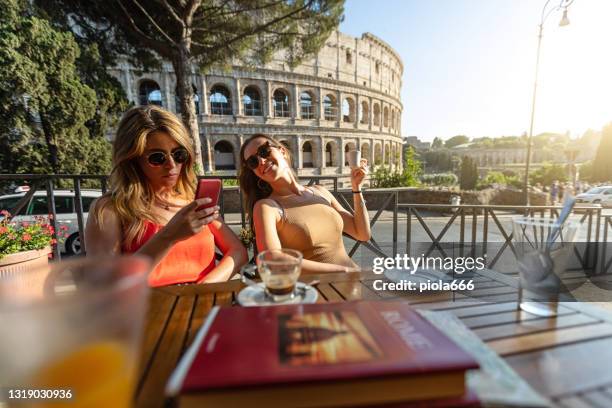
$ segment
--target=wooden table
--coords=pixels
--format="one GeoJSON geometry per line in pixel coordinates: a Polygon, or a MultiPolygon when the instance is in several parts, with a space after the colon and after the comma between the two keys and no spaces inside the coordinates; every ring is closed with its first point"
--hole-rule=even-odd
{"type": "MultiPolygon", "coordinates": [[[[535,389],[550,400],[551,406],[566,407],[612,407],[612,313],[588,304],[566,302],[560,305],[558,316],[554,318],[541,318],[517,310],[517,279],[491,271],[483,271],[473,277],[475,288],[469,299],[459,294],[443,293],[422,294],[401,292],[380,292],[373,289],[372,282],[382,276],[369,273],[315,275],[302,278],[306,282],[318,278],[319,303],[360,299],[377,300],[402,299],[422,309],[450,311],[458,317],[495,351],[500,355],[535,389]]],[[[184,351],[189,346],[207,314],[213,305],[232,305],[237,293],[244,286],[238,280],[218,284],[177,286],[152,290],[145,327],[135,404],[140,407],[159,407],[164,405],[163,388],[184,351]]]]}

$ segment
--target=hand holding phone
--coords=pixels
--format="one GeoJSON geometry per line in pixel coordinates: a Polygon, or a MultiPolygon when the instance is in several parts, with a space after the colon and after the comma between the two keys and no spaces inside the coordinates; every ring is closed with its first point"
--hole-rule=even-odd
{"type": "Polygon", "coordinates": [[[198,181],[198,185],[196,191],[195,199],[205,198],[207,197],[211,199],[211,202],[200,207],[195,210],[198,211],[202,209],[216,206],[218,202],[221,189],[222,183],[220,179],[202,179],[198,181]]]}

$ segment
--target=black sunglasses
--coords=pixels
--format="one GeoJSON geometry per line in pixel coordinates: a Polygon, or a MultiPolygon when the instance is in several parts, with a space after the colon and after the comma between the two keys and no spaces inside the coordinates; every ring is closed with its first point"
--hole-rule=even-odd
{"type": "Polygon", "coordinates": [[[259,161],[258,157],[266,159],[270,156],[271,152],[271,147],[273,147],[268,140],[265,143],[258,147],[256,154],[252,155],[245,160],[246,164],[251,170],[255,170],[259,165],[259,161]]]}
{"type": "MultiPolygon", "coordinates": [[[[152,166],[161,166],[165,164],[168,159],[168,153],[160,151],[156,151],[149,154],[147,158],[148,163],[152,166]]],[[[187,150],[183,148],[180,148],[170,153],[174,162],[178,164],[182,164],[186,162],[189,158],[189,154],[187,150]]]]}

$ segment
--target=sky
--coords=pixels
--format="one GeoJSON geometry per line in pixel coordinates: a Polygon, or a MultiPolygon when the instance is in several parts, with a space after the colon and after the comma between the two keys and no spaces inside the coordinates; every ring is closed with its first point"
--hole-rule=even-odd
{"type": "MultiPolygon", "coordinates": [[[[538,38],[538,27],[545,0],[377,0],[346,0],[345,17],[339,31],[359,38],[363,32],[370,32],[384,40],[400,54],[404,65],[401,99],[403,105],[402,136],[418,136],[421,140],[430,141],[435,137],[448,138],[461,133],[470,137],[520,135],[529,130],[538,38]]],[[[559,27],[562,11],[553,12],[545,21],[542,40],[534,125],[534,134],[545,132],[569,133],[576,138],[589,129],[599,130],[612,119],[612,0],[575,0],[568,9],[569,26],[559,27]]],[[[559,4],[560,0],[551,0],[547,9],[559,4]]]]}

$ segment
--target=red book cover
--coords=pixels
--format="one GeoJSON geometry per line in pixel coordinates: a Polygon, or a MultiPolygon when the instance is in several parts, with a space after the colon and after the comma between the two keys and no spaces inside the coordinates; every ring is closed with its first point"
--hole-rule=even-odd
{"type": "Polygon", "coordinates": [[[213,309],[170,380],[166,391],[171,395],[192,391],[204,391],[212,389],[348,380],[378,377],[416,375],[423,373],[462,371],[479,367],[477,362],[442,333],[403,302],[360,302],[354,302],[243,308],[233,307],[213,309]]]}

